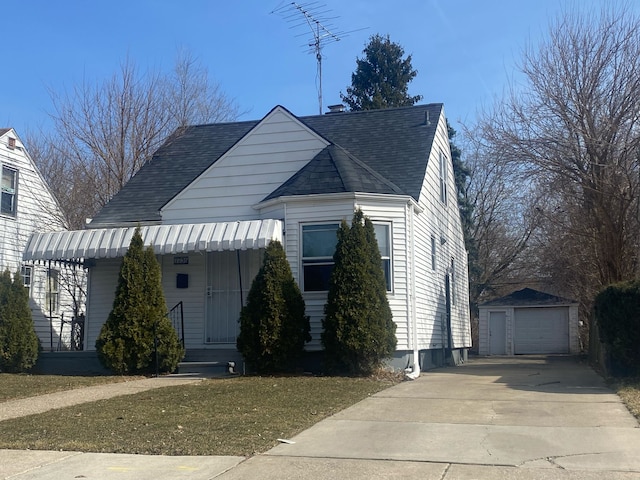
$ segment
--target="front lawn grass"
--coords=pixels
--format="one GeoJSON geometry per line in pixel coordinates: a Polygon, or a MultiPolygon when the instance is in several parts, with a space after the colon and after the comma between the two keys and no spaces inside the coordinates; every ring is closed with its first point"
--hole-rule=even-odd
{"type": "Polygon", "coordinates": [[[111,376],[71,376],[47,375],[12,374],[0,373],[0,402],[14,399],[23,398],[50,393],[101,384],[118,382],[130,380],[135,377],[111,376]]]}
{"type": "Polygon", "coordinates": [[[183,455],[233,455],[248,456],[266,451],[277,444],[279,438],[288,439],[319,421],[393,384],[395,379],[296,376],[288,377],[268,377],[249,376],[207,380],[193,385],[163,388],[0,422],[0,449],[37,449],[142,454],[183,455]]]}

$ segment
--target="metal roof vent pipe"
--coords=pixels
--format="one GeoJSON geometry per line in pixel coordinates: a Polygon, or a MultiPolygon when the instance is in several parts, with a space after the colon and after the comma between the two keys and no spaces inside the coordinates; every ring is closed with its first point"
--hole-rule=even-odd
{"type": "Polygon", "coordinates": [[[342,104],[337,104],[335,105],[329,105],[328,107],[329,111],[324,114],[330,114],[341,113],[345,112],[345,106],[342,104]]]}

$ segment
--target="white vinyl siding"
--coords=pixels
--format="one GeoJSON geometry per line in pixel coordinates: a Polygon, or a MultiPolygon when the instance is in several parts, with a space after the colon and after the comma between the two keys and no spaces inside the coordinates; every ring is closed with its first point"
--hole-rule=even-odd
{"type": "MultiPolygon", "coordinates": [[[[446,317],[446,277],[450,275],[451,259],[455,258],[458,265],[466,265],[467,257],[463,236],[459,209],[450,192],[455,192],[454,177],[450,174],[452,166],[444,112],[439,117],[436,133],[427,166],[418,204],[424,210],[415,216],[416,292],[416,303],[419,345],[419,349],[435,349],[448,346],[446,335],[446,328],[442,328],[442,319],[446,317]]],[[[451,301],[451,344],[453,348],[471,347],[468,299],[468,278],[466,270],[457,269],[455,273],[455,305],[451,301]]]]}

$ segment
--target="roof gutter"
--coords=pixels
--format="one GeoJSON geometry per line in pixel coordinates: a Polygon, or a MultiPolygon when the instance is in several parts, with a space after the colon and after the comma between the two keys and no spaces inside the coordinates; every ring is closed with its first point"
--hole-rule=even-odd
{"type": "Polygon", "coordinates": [[[342,193],[312,194],[308,195],[300,195],[284,196],[261,202],[252,206],[255,210],[259,210],[265,208],[284,203],[302,203],[311,201],[342,200],[357,200],[360,204],[364,200],[375,200],[396,201],[400,203],[406,203],[412,207],[411,210],[419,214],[425,211],[416,201],[413,197],[406,195],[382,194],[359,192],[344,192],[342,193]]]}

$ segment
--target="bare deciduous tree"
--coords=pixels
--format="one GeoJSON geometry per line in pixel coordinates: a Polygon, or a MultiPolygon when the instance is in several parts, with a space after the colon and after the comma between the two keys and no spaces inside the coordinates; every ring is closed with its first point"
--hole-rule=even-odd
{"type": "Polygon", "coordinates": [[[535,207],[538,203],[535,187],[528,179],[524,178],[517,165],[502,161],[501,152],[483,140],[481,130],[466,130],[465,135],[466,139],[463,148],[466,165],[470,173],[465,195],[472,207],[473,214],[471,232],[475,247],[474,258],[470,259],[470,301],[473,306],[493,296],[502,294],[516,285],[537,280],[537,276],[522,259],[523,253],[527,250],[530,237],[538,226],[539,216],[535,207]]]}
{"type": "Polygon", "coordinates": [[[30,149],[43,174],[63,207],[67,225],[74,229],[82,228],[87,217],[91,217],[122,188],[144,163],[150,161],[154,152],[176,129],[191,124],[235,120],[239,113],[236,104],[222,93],[219,86],[210,80],[207,71],[187,52],[179,52],[173,71],[168,74],[150,71],[142,73],[131,60],[122,63],[118,72],[104,82],[92,83],[87,80],[68,91],[60,93],[52,92],[54,133],[33,137],[30,149]]]}
{"type": "Polygon", "coordinates": [[[640,19],[628,9],[609,6],[599,12],[582,15],[567,11],[551,24],[548,39],[536,48],[531,47],[524,52],[521,67],[525,83],[519,88],[514,88],[501,106],[480,122],[483,133],[495,150],[501,152],[503,163],[515,165],[532,178],[545,202],[537,211],[545,221],[545,228],[535,237],[539,258],[557,283],[563,282],[585,306],[590,304],[594,290],[603,285],[632,278],[638,272],[640,136],[640,19]]]}

